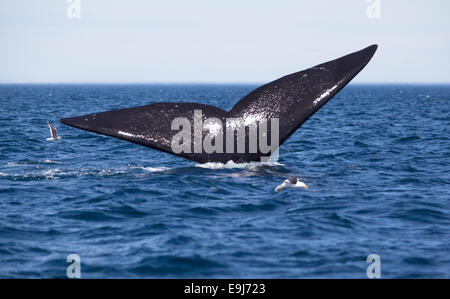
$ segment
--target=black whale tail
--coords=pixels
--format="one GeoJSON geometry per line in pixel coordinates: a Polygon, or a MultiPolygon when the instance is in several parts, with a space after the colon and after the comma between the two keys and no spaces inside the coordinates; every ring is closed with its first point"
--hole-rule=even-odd
{"type": "MultiPolygon", "coordinates": [[[[187,119],[189,125],[194,129],[194,110],[200,110],[202,114],[202,120],[213,118],[221,120],[224,125],[227,119],[234,118],[241,118],[245,120],[279,119],[279,139],[277,144],[281,145],[294,132],[310,117],[331,99],[355,77],[370,61],[377,49],[377,45],[372,45],[362,50],[299,72],[288,75],[256,89],[243,98],[228,112],[213,106],[194,103],[157,103],[144,106],[97,113],[76,117],[64,118],[60,120],[64,124],[81,129],[118,138],[180,156],[200,163],[211,162],[220,162],[225,163],[231,160],[238,162],[260,161],[268,153],[263,153],[259,148],[255,151],[250,151],[248,131],[246,133],[244,152],[236,150],[236,136],[233,136],[234,149],[231,153],[225,149],[225,144],[230,140],[224,142],[221,150],[209,153],[204,151],[198,152],[194,141],[189,150],[178,152],[173,150],[172,141],[178,131],[172,129],[172,120],[180,118],[187,119]]],[[[209,134],[208,130],[202,130],[202,138],[209,134]]],[[[223,135],[226,140],[225,125],[223,135]]],[[[267,134],[271,136],[270,127],[267,134]]]]}

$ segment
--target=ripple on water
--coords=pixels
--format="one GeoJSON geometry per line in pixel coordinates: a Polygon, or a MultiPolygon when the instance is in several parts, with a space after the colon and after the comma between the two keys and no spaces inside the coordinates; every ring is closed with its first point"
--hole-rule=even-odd
{"type": "Polygon", "coordinates": [[[385,261],[384,278],[450,277],[448,258],[449,222],[448,201],[450,197],[448,163],[450,86],[380,85],[350,85],[312,117],[281,146],[279,163],[213,163],[199,164],[138,145],[65,126],[57,122],[57,118],[166,101],[196,101],[228,109],[257,86],[242,85],[9,85],[1,84],[0,101],[5,108],[0,117],[0,127],[4,133],[0,143],[0,276],[9,278],[65,277],[67,253],[76,253],[81,255],[83,278],[205,277],[214,278],[253,277],[268,278],[311,277],[316,278],[365,277],[367,254],[376,253],[385,261]],[[273,189],[289,176],[297,176],[311,188],[276,193],[273,189]],[[47,119],[54,123],[64,140],[48,142],[47,119]]]}

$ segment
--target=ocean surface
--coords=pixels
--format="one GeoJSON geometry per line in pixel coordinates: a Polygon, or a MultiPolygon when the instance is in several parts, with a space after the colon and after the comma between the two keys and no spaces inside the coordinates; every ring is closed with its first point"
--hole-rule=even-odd
{"type": "Polygon", "coordinates": [[[381,278],[450,278],[450,85],[349,85],[300,128],[281,146],[279,162],[269,164],[199,164],[128,142],[68,127],[58,122],[59,118],[165,101],[194,101],[228,109],[256,86],[252,85],[0,85],[0,278],[66,278],[68,254],[77,254],[81,258],[81,278],[366,278],[367,256],[372,253],[381,256],[381,278]],[[292,189],[277,193],[273,189],[289,176],[298,176],[310,189],[292,189]],[[55,125],[63,139],[50,141],[47,119],[55,125]]]}

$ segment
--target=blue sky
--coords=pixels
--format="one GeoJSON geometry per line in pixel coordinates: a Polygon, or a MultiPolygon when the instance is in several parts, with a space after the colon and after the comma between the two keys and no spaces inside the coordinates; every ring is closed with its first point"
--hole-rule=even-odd
{"type": "Polygon", "coordinates": [[[438,0],[381,0],[381,18],[369,18],[366,13],[369,0],[271,0],[231,0],[223,1],[201,0],[126,0],[81,0],[81,19],[69,19],[66,14],[67,0],[1,0],[0,8],[0,82],[209,82],[267,82],[282,76],[341,56],[375,43],[380,45],[379,51],[369,65],[354,81],[359,82],[450,82],[450,1],[438,0]]]}

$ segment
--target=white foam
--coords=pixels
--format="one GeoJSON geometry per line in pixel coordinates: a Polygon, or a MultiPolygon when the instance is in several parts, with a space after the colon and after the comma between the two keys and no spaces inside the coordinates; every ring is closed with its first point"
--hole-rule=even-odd
{"type": "Polygon", "coordinates": [[[6,165],[9,166],[27,165],[34,165],[42,163],[47,164],[62,164],[62,162],[61,162],[50,160],[46,159],[48,160],[32,161],[27,161],[19,162],[21,161],[15,162],[7,162],[6,165]]]}
{"type": "Polygon", "coordinates": [[[149,172],[159,172],[171,169],[167,167],[153,167],[135,166],[129,165],[127,166],[131,169],[140,169],[149,172]]]}
{"type": "Polygon", "coordinates": [[[164,171],[170,169],[166,167],[139,167],[143,170],[150,172],[159,172],[164,171]]]}
{"type": "Polygon", "coordinates": [[[252,169],[260,167],[269,166],[284,166],[284,165],[277,162],[258,162],[238,163],[234,163],[236,162],[230,160],[226,163],[214,162],[210,162],[202,164],[196,164],[196,167],[212,169],[252,169]]]}
{"type": "Polygon", "coordinates": [[[51,169],[43,171],[42,174],[46,176],[54,176],[55,174],[59,174],[63,173],[60,169],[56,168],[55,169],[51,169]]]}
{"type": "MultiPolygon", "coordinates": [[[[118,174],[123,174],[127,172],[123,170],[107,169],[105,169],[98,172],[98,175],[103,176],[108,176],[118,174]]],[[[96,174],[96,172],[93,172],[93,174],[96,174]]]]}
{"type": "MultiPolygon", "coordinates": [[[[48,179],[57,179],[61,177],[68,176],[86,176],[88,175],[109,176],[113,175],[126,173],[126,171],[125,170],[113,169],[104,169],[98,170],[94,169],[90,170],[83,170],[63,171],[59,168],[55,168],[53,169],[49,169],[41,172],[41,175],[45,176],[47,180],[48,179]]],[[[36,175],[31,173],[32,177],[36,175]]]]}

